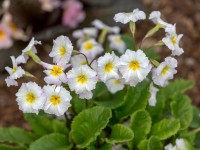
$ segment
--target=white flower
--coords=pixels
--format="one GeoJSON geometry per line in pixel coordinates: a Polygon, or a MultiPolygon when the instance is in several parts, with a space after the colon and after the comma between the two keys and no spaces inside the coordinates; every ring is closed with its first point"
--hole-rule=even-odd
{"type": "Polygon", "coordinates": [[[115,14],[114,18],[115,22],[120,22],[124,24],[125,24],[131,21],[133,22],[137,22],[138,20],[142,20],[146,19],[146,14],[142,11],[141,11],[138,9],[134,9],[133,12],[126,13],[124,12],[115,14]]]}
{"type": "Polygon", "coordinates": [[[167,23],[160,18],[161,16],[161,15],[160,11],[152,11],[149,17],[149,19],[153,21],[154,24],[158,24],[162,27],[164,28],[170,25],[170,24],[167,23]]]}
{"type": "Polygon", "coordinates": [[[60,85],[63,83],[66,83],[67,81],[67,77],[65,73],[64,74],[64,70],[70,65],[67,65],[64,67],[56,65],[53,65],[42,62],[43,63],[41,63],[43,67],[47,69],[48,70],[44,70],[44,72],[47,76],[44,79],[47,84],[51,84],[60,85]]]}
{"type": "Polygon", "coordinates": [[[83,30],[77,30],[72,33],[72,36],[77,39],[83,38],[87,36],[94,38],[97,36],[98,32],[96,28],[92,27],[87,27],[85,28],[81,29],[83,30]]]}
{"type": "Polygon", "coordinates": [[[53,42],[53,46],[52,50],[49,55],[51,57],[53,57],[53,62],[60,66],[62,66],[66,65],[69,61],[70,60],[73,49],[72,43],[71,42],[68,37],[64,36],[60,36],[56,38],[53,42]]]}
{"type": "Polygon", "coordinates": [[[157,68],[153,69],[153,74],[152,78],[154,83],[158,85],[163,86],[167,85],[168,81],[168,80],[173,79],[175,73],[176,75],[177,71],[175,69],[177,66],[177,60],[171,57],[167,57],[164,62],[160,63],[160,64],[157,68]]]}
{"type": "Polygon", "coordinates": [[[16,80],[12,79],[9,77],[8,76],[5,80],[6,83],[8,87],[13,86],[18,86],[18,84],[16,80]]]}
{"type": "Polygon", "coordinates": [[[80,52],[83,53],[88,57],[93,58],[91,59],[95,58],[95,57],[103,52],[103,47],[93,39],[90,39],[82,43],[81,47],[80,52]]]}
{"type": "Polygon", "coordinates": [[[187,150],[185,143],[183,139],[176,139],[176,149],[179,150],[187,150]]]}
{"type": "Polygon", "coordinates": [[[114,94],[115,93],[123,89],[124,87],[124,82],[120,79],[109,79],[111,80],[107,80],[106,83],[105,83],[109,91],[114,94]]]}
{"type": "Polygon", "coordinates": [[[109,79],[114,78],[118,79],[119,78],[117,64],[119,60],[119,59],[115,54],[113,51],[112,53],[113,54],[107,53],[103,56],[99,57],[97,62],[98,66],[98,75],[100,79],[104,82],[109,79]]]}
{"type": "Polygon", "coordinates": [[[25,53],[29,51],[33,51],[33,53],[37,53],[37,51],[35,47],[35,45],[40,44],[41,44],[41,41],[34,40],[36,39],[33,37],[26,48],[21,51],[24,53],[25,53]]]}
{"type": "Polygon", "coordinates": [[[67,73],[68,83],[69,87],[71,90],[76,92],[76,94],[79,94],[81,99],[82,98],[90,99],[92,98],[92,94],[91,91],[96,87],[97,79],[96,72],[94,71],[86,65],[75,68],[73,68],[67,73]]]}
{"type": "Polygon", "coordinates": [[[162,40],[164,44],[165,42],[165,44],[172,52],[172,54],[173,56],[178,55],[178,56],[182,54],[184,52],[182,48],[179,47],[179,42],[180,40],[183,36],[183,34],[177,35],[176,32],[176,25],[172,25],[174,26],[170,26],[166,27],[165,31],[167,32],[166,38],[165,36],[162,40]]]}
{"type": "Polygon", "coordinates": [[[148,101],[150,106],[155,106],[157,101],[156,102],[156,97],[158,90],[157,88],[153,86],[153,83],[151,83],[149,90],[149,91],[151,95],[148,101]]]}
{"type": "Polygon", "coordinates": [[[112,27],[110,27],[105,24],[101,21],[97,19],[95,19],[92,23],[92,25],[96,27],[98,29],[103,30],[104,29],[108,31],[108,33],[113,33],[118,34],[120,32],[120,28],[116,26],[112,27]]]}
{"type": "Polygon", "coordinates": [[[164,149],[165,150],[176,150],[176,147],[171,144],[169,144],[165,146],[164,149]]]}
{"type": "Polygon", "coordinates": [[[16,94],[17,98],[18,99],[16,99],[19,106],[19,109],[23,111],[25,113],[34,113],[38,114],[39,110],[43,108],[44,103],[44,99],[45,100],[43,95],[43,91],[40,86],[39,86],[34,82],[30,82],[28,83],[23,83],[22,85],[16,94]]]}
{"type": "Polygon", "coordinates": [[[57,116],[63,115],[68,109],[71,106],[70,101],[72,98],[70,94],[66,89],[61,86],[52,85],[48,85],[43,87],[45,98],[44,111],[47,113],[51,114],[55,114],[57,116]]]}
{"type": "Polygon", "coordinates": [[[11,57],[13,68],[7,67],[9,66],[5,67],[5,69],[9,74],[9,76],[10,74],[9,79],[17,79],[23,76],[25,73],[24,69],[20,68],[22,67],[17,65],[19,64],[24,61],[25,61],[24,57],[21,57],[21,54],[20,57],[19,56],[16,60],[14,56],[11,56],[11,57]]]}
{"type": "Polygon", "coordinates": [[[110,42],[109,47],[112,49],[116,50],[120,53],[123,54],[125,52],[126,46],[125,42],[122,40],[120,35],[110,35],[109,34],[108,39],[110,42]]]}
{"type": "Polygon", "coordinates": [[[121,72],[123,80],[124,78],[125,80],[126,83],[131,85],[132,86],[136,86],[136,84],[142,81],[146,78],[152,67],[148,59],[142,50],[132,51],[128,49],[129,50],[126,50],[125,54],[120,57],[119,64],[119,71],[121,72]]]}
{"type": "Polygon", "coordinates": [[[36,50],[35,45],[40,44],[41,44],[41,41],[34,40],[36,39],[33,37],[25,49],[22,50],[22,55],[26,58],[26,62],[27,61],[29,57],[26,53],[29,51],[32,51],[35,55],[37,52],[37,48],[36,50]]]}

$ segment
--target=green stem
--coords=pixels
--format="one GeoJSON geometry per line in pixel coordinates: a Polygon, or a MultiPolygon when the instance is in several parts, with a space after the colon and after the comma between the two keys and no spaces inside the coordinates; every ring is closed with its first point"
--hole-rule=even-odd
{"type": "Polygon", "coordinates": [[[103,44],[106,38],[106,36],[108,32],[108,30],[104,28],[101,32],[100,37],[99,35],[98,42],[101,44],[103,44]]]}
{"type": "Polygon", "coordinates": [[[26,52],[26,54],[32,58],[36,63],[41,64],[41,61],[39,57],[34,53],[30,50],[31,51],[26,52]]]}
{"type": "Polygon", "coordinates": [[[200,128],[198,128],[196,129],[191,132],[196,133],[200,132],[200,128]]]}

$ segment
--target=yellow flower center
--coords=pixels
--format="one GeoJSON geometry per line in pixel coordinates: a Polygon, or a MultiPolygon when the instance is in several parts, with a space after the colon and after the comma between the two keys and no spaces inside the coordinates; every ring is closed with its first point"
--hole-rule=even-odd
{"type": "Polygon", "coordinates": [[[172,36],[171,38],[171,42],[173,43],[174,46],[176,44],[176,40],[174,36],[172,36]]]}
{"type": "Polygon", "coordinates": [[[135,60],[131,61],[129,64],[129,68],[133,70],[134,71],[138,70],[140,67],[139,62],[135,60]]]}
{"type": "Polygon", "coordinates": [[[112,62],[110,62],[106,64],[104,68],[105,72],[108,72],[109,73],[114,67],[112,62]]]}
{"type": "Polygon", "coordinates": [[[52,95],[50,98],[50,102],[55,106],[59,104],[61,101],[61,97],[57,95],[52,95]]]}
{"type": "Polygon", "coordinates": [[[51,72],[50,70],[50,74],[54,76],[58,76],[62,74],[63,73],[62,68],[63,67],[57,66],[53,66],[51,72]]]}
{"type": "Polygon", "coordinates": [[[118,85],[119,83],[120,85],[120,81],[116,79],[114,80],[114,84],[118,85]]]}
{"type": "Polygon", "coordinates": [[[77,77],[77,82],[81,84],[85,84],[87,81],[88,80],[86,75],[82,74],[77,77]]]}
{"type": "Polygon", "coordinates": [[[33,103],[35,102],[36,98],[35,94],[31,92],[28,92],[26,95],[26,101],[32,104],[33,103]]]}
{"type": "Polygon", "coordinates": [[[88,63],[85,61],[83,61],[79,64],[82,65],[86,65],[88,63]]]}
{"type": "Polygon", "coordinates": [[[169,69],[168,65],[167,67],[166,65],[161,72],[162,75],[165,75],[169,69]]]}
{"type": "Polygon", "coordinates": [[[122,42],[121,38],[117,37],[114,38],[115,42],[120,43],[122,42]]]}
{"type": "Polygon", "coordinates": [[[85,42],[84,48],[85,50],[90,51],[93,47],[93,43],[91,42],[87,42],[86,44],[85,42]]]}
{"type": "Polygon", "coordinates": [[[63,46],[61,46],[59,50],[60,56],[63,57],[66,53],[66,48],[63,46]]]}
{"type": "Polygon", "coordinates": [[[5,32],[1,30],[0,31],[0,39],[3,39],[5,36],[5,32]]]}
{"type": "Polygon", "coordinates": [[[13,74],[17,71],[17,67],[15,67],[17,66],[13,67],[12,75],[13,74]]]}

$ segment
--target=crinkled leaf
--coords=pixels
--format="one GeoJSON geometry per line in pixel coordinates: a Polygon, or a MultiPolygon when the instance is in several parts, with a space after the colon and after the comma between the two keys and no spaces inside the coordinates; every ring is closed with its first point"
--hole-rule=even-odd
{"type": "Polygon", "coordinates": [[[28,144],[34,141],[35,140],[35,136],[30,132],[24,130],[20,128],[15,127],[11,127],[9,128],[0,128],[0,142],[7,142],[20,144],[20,143],[24,144],[28,144]]]}
{"type": "Polygon", "coordinates": [[[169,84],[165,87],[163,88],[165,96],[168,97],[172,98],[174,96],[178,93],[183,93],[188,90],[191,89],[194,85],[194,83],[190,81],[181,79],[177,79],[179,80],[176,80],[173,82],[169,84]]]}
{"type": "Polygon", "coordinates": [[[169,119],[164,119],[153,125],[151,132],[151,135],[157,136],[159,139],[164,140],[176,134],[180,128],[180,124],[179,120],[177,120],[173,118],[169,119]]]}
{"type": "Polygon", "coordinates": [[[125,42],[126,46],[126,48],[132,50],[136,50],[136,46],[135,41],[132,36],[127,34],[123,34],[122,36],[122,40],[125,42]]]}
{"type": "Polygon", "coordinates": [[[133,140],[131,145],[134,145],[136,147],[140,142],[141,141],[145,139],[146,139],[147,134],[150,132],[151,128],[151,118],[148,112],[144,110],[138,110],[138,111],[134,113],[131,117],[131,122],[130,127],[134,132],[135,138],[133,140]]]}
{"type": "Polygon", "coordinates": [[[138,145],[138,149],[141,150],[148,150],[148,146],[149,142],[148,140],[145,140],[141,141],[138,145]]]}
{"type": "Polygon", "coordinates": [[[140,109],[145,109],[150,95],[149,90],[149,82],[145,81],[144,81],[140,83],[135,87],[130,87],[127,93],[124,98],[125,99],[122,105],[116,109],[115,108],[116,117],[119,118],[125,117],[129,115],[130,115],[136,111],[140,109]]]}
{"type": "Polygon", "coordinates": [[[195,144],[196,133],[186,130],[184,130],[179,133],[179,138],[183,138],[187,140],[188,141],[193,145],[195,144]]]}
{"type": "Polygon", "coordinates": [[[199,128],[200,126],[200,109],[198,107],[194,106],[193,107],[193,119],[191,123],[190,122],[190,127],[193,128],[199,128]]]}
{"type": "Polygon", "coordinates": [[[112,95],[111,95],[107,98],[106,99],[98,98],[95,99],[94,102],[99,105],[102,106],[114,109],[115,108],[120,107],[124,100],[125,91],[120,91],[116,93],[112,95]]]}
{"type": "Polygon", "coordinates": [[[149,113],[152,119],[152,123],[153,121],[154,123],[159,121],[162,117],[163,113],[165,107],[166,97],[163,91],[164,90],[159,90],[161,91],[158,91],[156,98],[157,101],[155,106],[147,106],[147,110],[149,113]]]}
{"type": "Polygon", "coordinates": [[[78,147],[82,148],[88,146],[91,142],[95,140],[97,136],[101,133],[102,129],[105,128],[109,121],[109,120],[111,117],[112,116],[111,111],[109,108],[101,107],[102,106],[98,106],[88,109],[85,110],[78,114],[74,119],[72,123],[71,130],[71,134],[73,139],[77,145],[78,147]]]}
{"type": "Polygon", "coordinates": [[[0,150],[26,150],[26,148],[13,146],[4,145],[0,145],[0,150]]]}
{"type": "Polygon", "coordinates": [[[25,119],[27,120],[32,129],[37,135],[41,136],[47,134],[54,133],[52,132],[62,133],[67,135],[68,134],[68,130],[66,126],[65,122],[54,119],[46,116],[47,115],[41,114],[43,115],[29,114],[24,114],[25,119]]]}
{"type": "Polygon", "coordinates": [[[69,144],[67,136],[64,135],[59,133],[54,133],[47,135],[43,136],[37,140],[33,142],[30,146],[29,150],[69,150],[71,149],[71,145],[69,144]]]}
{"type": "Polygon", "coordinates": [[[180,125],[181,125],[180,129],[185,129],[189,126],[191,121],[192,121],[193,115],[191,101],[188,97],[182,94],[176,94],[178,95],[174,96],[173,100],[170,105],[171,107],[171,111],[174,117],[180,120],[180,125]]]}
{"type": "Polygon", "coordinates": [[[149,141],[149,150],[163,150],[163,145],[161,141],[160,142],[159,138],[152,136],[149,141]]]}
{"type": "Polygon", "coordinates": [[[112,127],[112,131],[110,136],[109,139],[106,140],[110,143],[119,143],[129,141],[133,139],[134,138],[134,134],[132,130],[130,128],[120,124],[117,124],[112,127]]]}
{"type": "Polygon", "coordinates": [[[149,140],[145,140],[141,141],[139,145],[138,144],[138,149],[141,150],[163,150],[163,145],[161,141],[159,140],[160,139],[154,136],[152,136],[149,140]]]}

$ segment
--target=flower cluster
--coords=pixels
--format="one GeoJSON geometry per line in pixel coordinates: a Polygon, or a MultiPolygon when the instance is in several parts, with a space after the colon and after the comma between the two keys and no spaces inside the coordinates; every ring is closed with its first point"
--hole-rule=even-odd
{"type": "MultiPolygon", "coordinates": [[[[75,50],[69,38],[65,36],[58,36],[53,42],[52,50],[48,55],[53,58],[53,64],[49,64],[40,60],[40,58],[36,55],[37,51],[34,45],[41,44],[39,41],[35,41],[34,37],[29,44],[16,59],[12,55],[13,68],[6,67],[6,69],[10,75],[6,80],[7,85],[17,85],[16,79],[28,74],[18,65],[21,63],[26,63],[29,57],[30,57],[37,63],[44,67],[44,71],[45,75],[44,80],[47,85],[42,88],[35,83],[31,82],[27,83],[23,83],[17,94],[17,101],[21,110],[25,112],[31,112],[38,113],[38,110],[42,109],[48,113],[58,115],[56,116],[63,115],[70,105],[70,101],[72,98],[69,91],[64,88],[64,87],[68,86],[70,90],[75,92],[82,99],[91,99],[93,96],[92,90],[95,89],[97,82],[104,82],[111,94],[121,90],[126,86],[130,86],[134,87],[139,83],[145,80],[153,81],[149,89],[151,96],[149,100],[149,105],[154,106],[156,105],[156,94],[158,90],[158,86],[162,87],[167,85],[169,80],[173,78],[176,73],[177,61],[173,56],[179,55],[183,53],[183,49],[179,47],[179,42],[182,36],[176,34],[175,25],[172,25],[165,22],[160,18],[160,12],[152,12],[149,17],[156,25],[154,28],[149,31],[143,40],[155,34],[158,30],[163,28],[166,33],[166,37],[163,38],[160,45],[165,45],[172,51],[171,56],[166,57],[163,62],[160,63],[147,57],[144,50],[141,47],[134,51],[130,49],[126,49],[126,45],[119,33],[121,29],[118,26],[112,27],[106,25],[99,20],[94,20],[91,24],[95,27],[89,27],[79,30],[73,32],[73,37],[77,39],[77,46],[78,50],[75,50]],[[108,41],[109,49],[104,48],[106,38],[108,41]]],[[[132,12],[126,13],[119,13],[115,15],[114,20],[123,24],[130,23],[131,33],[132,31],[134,37],[135,23],[139,20],[143,20],[146,18],[146,14],[142,11],[136,9],[132,12]]]]}

